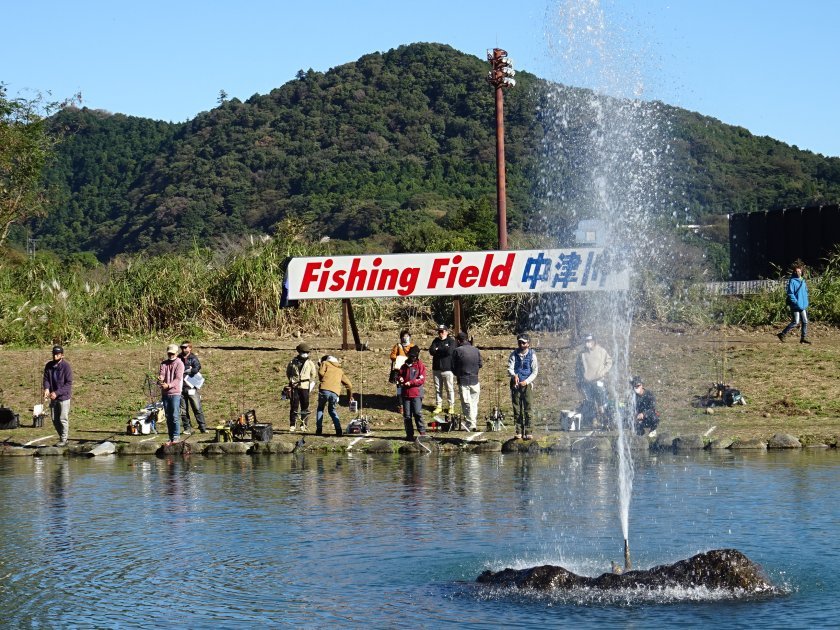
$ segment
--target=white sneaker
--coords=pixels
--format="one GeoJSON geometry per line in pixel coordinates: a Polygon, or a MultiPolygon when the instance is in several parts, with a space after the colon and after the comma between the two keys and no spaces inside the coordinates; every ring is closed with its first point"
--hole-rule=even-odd
{"type": "Polygon", "coordinates": [[[657,432],[655,429],[651,431],[650,430],[649,437],[652,437],[650,438],[656,437],[657,433],[657,432]]]}
{"type": "Polygon", "coordinates": [[[295,427],[296,426],[290,426],[289,430],[290,432],[294,432],[296,430],[295,427]]]}

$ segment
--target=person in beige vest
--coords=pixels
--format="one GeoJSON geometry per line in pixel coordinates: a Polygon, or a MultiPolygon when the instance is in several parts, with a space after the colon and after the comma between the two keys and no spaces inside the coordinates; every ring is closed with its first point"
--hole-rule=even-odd
{"type": "Polygon", "coordinates": [[[606,389],[604,381],[613,366],[613,360],[605,349],[596,342],[594,335],[588,333],[584,338],[584,346],[577,359],[576,371],[578,387],[585,400],[594,402],[597,407],[599,413],[603,413],[606,405],[607,399],[606,389]]]}

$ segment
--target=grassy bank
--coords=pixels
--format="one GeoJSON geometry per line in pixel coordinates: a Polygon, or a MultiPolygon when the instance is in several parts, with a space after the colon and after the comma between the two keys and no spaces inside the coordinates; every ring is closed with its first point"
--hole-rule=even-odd
{"type": "MultiPolygon", "coordinates": [[[[778,432],[790,433],[812,442],[833,442],[840,433],[840,386],[835,375],[840,356],[840,331],[814,326],[812,346],[802,346],[793,338],[783,345],[774,337],[775,328],[683,330],[636,326],[631,341],[631,372],[642,374],[657,397],[662,418],[660,429],[676,434],[707,434],[713,437],[766,439],[778,432]],[[717,409],[711,416],[691,403],[721,377],[742,391],[748,405],[717,409]]],[[[272,423],[277,430],[288,428],[288,403],[279,399],[286,367],[300,338],[285,336],[265,336],[195,343],[195,349],[202,362],[207,383],[202,393],[209,426],[232,418],[244,409],[256,409],[259,420],[272,423]]],[[[70,434],[94,439],[122,433],[127,419],[147,402],[143,387],[144,375],[156,370],[166,344],[179,339],[164,338],[153,344],[117,343],[68,345],[66,355],[74,369],[75,381],[70,434]]],[[[393,387],[387,383],[388,354],[396,338],[395,332],[363,335],[372,350],[363,352],[341,351],[339,337],[306,337],[316,348],[316,356],[327,353],[343,357],[349,375],[377,429],[401,431],[402,420],[394,411],[393,387]]],[[[542,433],[547,423],[555,422],[560,409],[574,407],[579,397],[574,386],[574,352],[567,335],[534,335],[542,369],[535,388],[536,434],[542,433]]],[[[0,381],[5,401],[29,425],[31,406],[38,402],[41,370],[49,355],[49,348],[25,349],[0,348],[0,381]]],[[[498,400],[508,417],[510,409],[505,364],[514,339],[506,335],[475,338],[484,358],[480,412],[482,418],[498,400]]],[[[0,439],[21,443],[50,434],[49,422],[44,429],[23,428],[0,433],[0,439]]],[[[414,329],[414,337],[424,349],[431,343],[432,330],[414,329]]],[[[343,395],[340,413],[344,425],[350,418],[343,395]]],[[[433,403],[432,385],[428,386],[424,402],[433,403]]],[[[509,434],[513,433],[512,421],[507,422],[509,434]]],[[[314,429],[314,413],[309,426],[314,429]]]]}

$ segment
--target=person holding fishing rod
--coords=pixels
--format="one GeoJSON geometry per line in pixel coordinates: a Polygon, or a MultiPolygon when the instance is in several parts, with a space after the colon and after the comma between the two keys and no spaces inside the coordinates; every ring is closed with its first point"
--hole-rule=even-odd
{"type": "Polygon", "coordinates": [[[533,439],[530,432],[532,412],[531,414],[533,383],[538,374],[538,360],[535,352],[530,346],[530,336],[524,333],[517,336],[518,347],[511,352],[508,362],[508,373],[510,377],[511,396],[515,426],[515,438],[533,439]]]}

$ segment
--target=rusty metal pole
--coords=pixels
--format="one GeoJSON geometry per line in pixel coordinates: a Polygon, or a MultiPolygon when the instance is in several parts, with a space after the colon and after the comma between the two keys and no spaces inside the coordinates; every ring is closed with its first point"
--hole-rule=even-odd
{"type": "Polygon", "coordinates": [[[492,66],[487,78],[489,83],[494,87],[495,93],[496,149],[497,175],[497,212],[498,244],[499,250],[507,250],[506,188],[505,148],[504,139],[504,100],[503,89],[515,86],[513,63],[506,50],[495,48],[488,52],[487,58],[492,66]]]}
{"type": "Polygon", "coordinates": [[[504,98],[502,85],[498,85],[495,89],[496,138],[497,182],[497,213],[498,235],[498,250],[507,250],[506,198],[505,158],[504,139],[504,98]]]}

